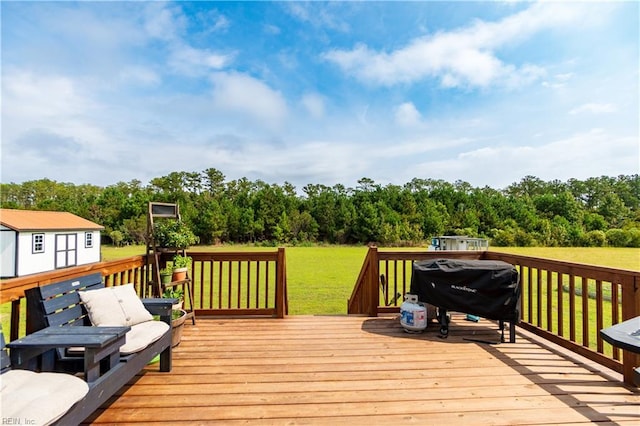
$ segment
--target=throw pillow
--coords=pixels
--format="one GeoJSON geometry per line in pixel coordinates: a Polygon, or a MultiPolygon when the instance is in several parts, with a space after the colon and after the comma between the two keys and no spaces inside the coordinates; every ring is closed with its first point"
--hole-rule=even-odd
{"type": "Polygon", "coordinates": [[[149,321],[153,319],[152,315],[148,312],[135,292],[133,284],[120,285],[96,290],[82,291],[78,292],[81,300],[85,306],[92,324],[96,326],[132,326],[144,322],[149,321]]]}

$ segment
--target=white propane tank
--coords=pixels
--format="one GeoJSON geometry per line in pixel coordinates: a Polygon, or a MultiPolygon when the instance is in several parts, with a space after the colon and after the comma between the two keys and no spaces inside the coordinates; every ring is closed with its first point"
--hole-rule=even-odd
{"type": "Polygon", "coordinates": [[[425,306],[418,302],[418,297],[416,294],[406,293],[404,297],[404,301],[400,307],[401,315],[401,324],[405,331],[412,332],[419,332],[425,330],[427,326],[427,310],[425,306]]]}

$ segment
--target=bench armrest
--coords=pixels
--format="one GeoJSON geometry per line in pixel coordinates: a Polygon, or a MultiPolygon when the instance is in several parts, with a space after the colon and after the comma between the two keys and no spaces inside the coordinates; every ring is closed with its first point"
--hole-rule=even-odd
{"type": "Polygon", "coordinates": [[[178,299],[172,298],[146,298],[141,300],[146,309],[153,315],[159,315],[161,320],[170,325],[171,325],[171,313],[173,304],[178,303],[178,299]]]}

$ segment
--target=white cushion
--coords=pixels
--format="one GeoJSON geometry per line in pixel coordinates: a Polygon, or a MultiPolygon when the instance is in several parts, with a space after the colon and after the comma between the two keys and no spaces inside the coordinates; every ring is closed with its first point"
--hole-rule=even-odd
{"type": "Polygon", "coordinates": [[[152,315],[148,312],[135,292],[133,284],[128,284],[112,287],[107,287],[102,289],[85,291],[78,291],[79,295],[86,308],[92,324],[96,326],[133,326],[140,323],[153,320],[152,315]]]}
{"type": "Polygon", "coordinates": [[[121,354],[126,355],[140,351],[159,339],[161,337],[171,328],[167,323],[160,321],[148,321],[146,322],[137,324],[132,326],[130,331],[126,335],[126,342],[120,349],[121,354]]]}
{"type": "MultiPolygon", "coordinates": [[[[130,331],[126,333],[126,340],[124,345],[120,347],[120,355],[128,355],[139,351],[145,348],[152,343],[156,341],[166,333],[169,328],[169,325],[161,321],[149,321],[132,326],[130,331]]],[[[84,347],[71,347],[66,350],[69,355],[76,356],[80,355],[84,353],[84,347]]]]}
{"type": "Polygon", "coordinates": [[[72,406],[86,395],[89,389],[87,383],[78,377],[63,373],[38,373],[26,370],[11,370],[0,375],[1,389],[0,399],[3,419],[21,419],[22,424],[45,425],[52,423],[64,415],[72,406]]]}

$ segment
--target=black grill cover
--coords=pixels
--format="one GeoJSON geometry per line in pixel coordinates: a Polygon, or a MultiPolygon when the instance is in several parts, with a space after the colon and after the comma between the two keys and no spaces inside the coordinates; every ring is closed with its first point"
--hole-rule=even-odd
{"type": "Polygon", "coordinates": [[[413,262],[413,266],[410,291],[418,296],[419,301],[427,303],[450,310],[471,314],[494,320],[516,320],[520,291],[518,270],[512,265],[503,261],[477,260],[437,259],[433,260],[413,262]]]}

